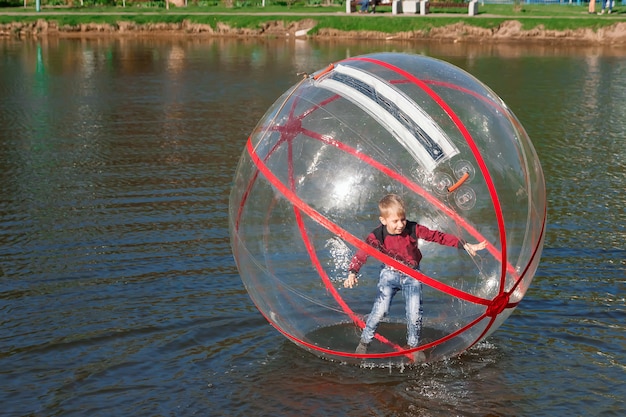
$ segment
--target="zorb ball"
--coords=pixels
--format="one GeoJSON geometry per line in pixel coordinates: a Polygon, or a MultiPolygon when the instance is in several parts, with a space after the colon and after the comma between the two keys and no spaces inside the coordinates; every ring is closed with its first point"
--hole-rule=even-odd
{"type": "Polygon", "coordinates": [[[281,96],[270,108],[249,136],[238,165],[229,201],[229,224],[233,254],[242,280],[254,304],[273,327],[297,345],[321,357],[331,360],[378,365],[407,364],[419,357],[421,361],[436,361],[458,355],[490,335],[508,318],[525,295],[538,265],[545,235],[546,213],[545,183],[538,157],[522,125],[502,100],[479,80],[449,63],[423,56],[394,53],[380,53],[345,59],[304,78],[281,96]],[[428,242],[418,241],[423,257],[419,270],[414,270],[365,243],[366,236],[379,224],[378,200],[389,192],[399,194],[406,202],[406,217],[433,230],[453,234],[470,243],[487,242],[487,247],[473,256],[463,250],[428,242]],[[422,282],[422,327],[418,347],[406,348],[407,329],[402,292],[397,294],[366,353],[354,353],[376,296],[380,268],[384,263],[422,282]],[[367,251],[368,261],[359,273],[359,284],[350,290],[343,287],[351,257],[360,249],[367,251]]]}

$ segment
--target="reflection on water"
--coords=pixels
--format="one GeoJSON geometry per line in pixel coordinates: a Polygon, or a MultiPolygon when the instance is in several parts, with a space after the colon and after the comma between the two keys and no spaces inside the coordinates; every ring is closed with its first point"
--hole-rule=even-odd
{"type": "Polygon", "coordinates": [[[160,40],[105,37],[90,39],[24,41],[0,40],[0,311],[3,317],[0,338],[0,400],[7,415],[109,415],[112,408],[119,415],[489,415],[624,414],[625,301],[625,153],[626,51],[617,48],[498,44],[195,39],[160,40]],[[267,108],[304,73],[310,73],[342,58],[377,51],[401,51],[443,58],[469,71],[494,89],[516,113],[536,145],[547,179],[549,206],[546,246],[537,276],[521,306],[490,339],[461,357],[444,363],[398,369],[364,369],[324,361],[292,345],[266,323],[250,301],[240,281],[230,252],[227,217],[228,193],[238,158],[248,135],[267,108]]]}

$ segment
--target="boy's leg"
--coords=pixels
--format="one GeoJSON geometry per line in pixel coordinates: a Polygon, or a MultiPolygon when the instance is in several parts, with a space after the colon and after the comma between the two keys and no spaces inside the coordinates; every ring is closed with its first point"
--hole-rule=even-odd
{"type": "Polygon", "coordinates": [[[377,327],[379,323],[388,311],[392,300],[397,291],[401,288],[399,280],[399,272],[385,268],[381,270],[378,286],[378,293],[371,311],[366,322],[366,325],[362,332],[360,344],[367,346],[373,338],[377,327]]]}
{"type": "Polygon", "coordinates": [[[403,280],[403,284],[402,288],[404,295],[406,304],[407,334],[407,343],[410,347],[414,347],[418,345],[420,337],[422,325],[422,316],[423,312],[422,303],[422,283],[411,277],[405,276],[403,280]]]}

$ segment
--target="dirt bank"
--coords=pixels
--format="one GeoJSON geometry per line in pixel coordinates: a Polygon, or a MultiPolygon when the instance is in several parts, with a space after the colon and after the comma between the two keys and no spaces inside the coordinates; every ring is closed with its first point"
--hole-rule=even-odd
{"type": "Polygon", "coordinates": [[[422,39],[456,41],[536,41],[546,42],[555,41],[575,42],[579,44],[626,44],[626,22],[618,22],[608,27],[596,30],[585,29],[558,31],[544,29],[542,25],[530,30],[523,30],[520,22],[514,20],[506,21],[494,29],[479,28],[462,23],[458,23],[438,28],[433,28],[428,31],[416,31],[400,32],[391,34],[371,31],[342,31],[334,29],[321,28],[312,36],[308,32],[317,25],[316,19],[307,19],[296,22],[269,21],[257,29],[232,28],[220,22],[214,27],[204,24],[198,24],[185,21],[180,23],[140,24],[120,20],[117,24],[101,24],[59,25],[54,21],[40,19],[35,22],[14,22],[0,25],[0,37],[29,37],[52,36],[65,37],[110,35],[161,36],[178,36],[183,35],[237,37],[290,37],[326,39],[330,38],[418,40],[422,39]]]}

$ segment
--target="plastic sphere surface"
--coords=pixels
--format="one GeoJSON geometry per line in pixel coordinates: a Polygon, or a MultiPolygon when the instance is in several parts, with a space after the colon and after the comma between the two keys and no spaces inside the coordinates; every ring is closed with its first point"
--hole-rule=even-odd
{"type": "Polygon", "coordinates": [[[271,106],[249,137],[236,172],[229,204],[229,223],[233,253],[242,280],[253,302],[273,327],[296,344],[321,357],[338,361],[387,365],[410,363],[420,351],[419,361],[436,361],[460,354],[494,332],[514,310],[529,287],[541,256],[546,220],[545,182],[539,160],[528,136],[514,114],[494,92],[470,74],[446,62],[424,56],[394,53],[380,53],[345,59],[304,78],[271,106]],[[423,257],[418,271],[365,243],[366,236],[379,225],[378,201],[387,193],[399,194],[406,203],[406,218],[471,243],[487,241],[486,248],[472,255],[464,250],[420,240],[418,245],[423,257]],[[407,331],[402,292],[398,293],[366,352],[355,353],[366,318],[373,307],[381,265],[388,265],[422,283],[422,327],[418,347],[407,348],[407,331]],[[350,289],[343,286],[352,257],[360,249],[370,257],[359,273],[358,285],[350,289]]]}

